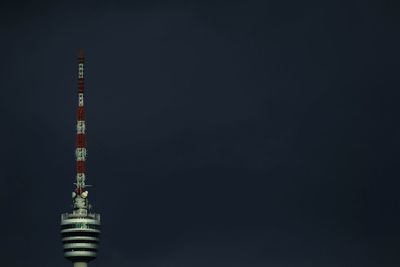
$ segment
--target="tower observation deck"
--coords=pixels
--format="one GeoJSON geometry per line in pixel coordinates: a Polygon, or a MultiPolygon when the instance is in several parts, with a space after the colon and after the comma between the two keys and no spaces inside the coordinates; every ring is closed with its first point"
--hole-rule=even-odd
{"type": "Polygon", "coordinates": [[[73,267],[86,267],[90,261],[96,258],[98,249],[100,233],[100,214],[92,213],[92,207],[89,203],[88,198],[88,191],[85,189],[89,186],[85,184],[86,142],[85,112],[84,103],[84,70],[85,58],[82,50],[78,58],[78,99],[76,132],[76,148],[75,152],[76,160],[76,178],[75,189],[72,193],[73,205],[73,211],[61,214],[61,234],[64,252],[64,257],[73,262],[73,267]]]}

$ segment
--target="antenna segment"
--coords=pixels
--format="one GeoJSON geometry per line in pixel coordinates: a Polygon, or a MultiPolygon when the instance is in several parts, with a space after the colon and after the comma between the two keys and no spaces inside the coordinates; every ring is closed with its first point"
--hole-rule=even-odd
{"type": "Polygon", "coordinates": [[[82,49],[78,58],[78,97],[77,118],[76,131],[77,129],[76,138],[76,149],[75,153],[76,157],[76,168],[77,172],[76,177],[76,188],[75,192],[78,196],[82,196],[85,186],[85,173],[86,149],[86,135],[85,131],[86,129],[85,118],[84,95],[84,66],[85,60],[84,55],[82,49]]]}

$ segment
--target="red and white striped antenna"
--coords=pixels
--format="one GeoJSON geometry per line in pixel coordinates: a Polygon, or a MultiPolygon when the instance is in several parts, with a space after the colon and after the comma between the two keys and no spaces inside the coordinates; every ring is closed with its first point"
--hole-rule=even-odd
{"type": "Polygon", "coordinates": [[[76,138],[76,152],[75,150],[76,158],[76,189],[75,191],[77,195],[81,195],[84,191],[85,186],[86,156],[87,155],[86,148],[86,129],[85,118],[84,95],[84,70],[85,58],[83,50],[80,50],[78,61],[78,97],[77,118],[77,122],[76,131],[77,129],[76,138]]]}

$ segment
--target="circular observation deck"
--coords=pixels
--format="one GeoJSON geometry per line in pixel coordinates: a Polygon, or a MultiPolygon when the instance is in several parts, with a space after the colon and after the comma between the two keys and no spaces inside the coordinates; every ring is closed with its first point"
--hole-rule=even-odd
{"type": "Polygon", "coordinates": [[[61,234],[64,252],[64,257],[73,262],[88,262],[96,258],[98,249],[100,234],[100,214],[94,214],[96,213],[88,214],[64,213],[61,217],[61,234]]]}

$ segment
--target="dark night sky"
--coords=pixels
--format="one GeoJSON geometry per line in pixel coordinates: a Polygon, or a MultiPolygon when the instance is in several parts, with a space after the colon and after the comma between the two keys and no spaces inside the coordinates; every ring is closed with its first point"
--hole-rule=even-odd
{"type": "Polygon", "coordinates": [[[0,2],[1,57],[0,70],[0,110],[2,147],[0,184],[1,236],[0,254],[3,266],[65,267],[72,265],[63,258],[59,229],[60,213],[70,210],[75,168],[74,163],[77,57],[80,47],[86,50],[86,99],[88,134],[88,184],[95,184],[88,195],[96,210],[102,214],[103,232],[100,255],[90,266],[142,267],[175,266],[280,266],[400,266],[400,238],[399,89],[400,6],[398,1],[284,1],[132,1],[128,2],[74,1],[40,3],[0,2]]]}

